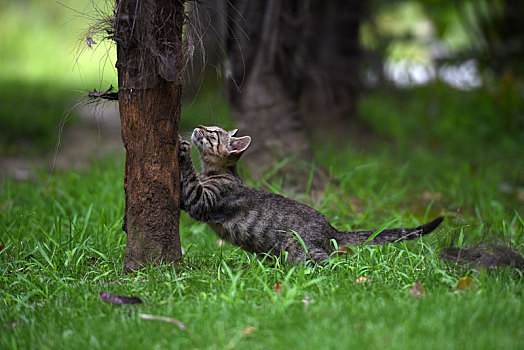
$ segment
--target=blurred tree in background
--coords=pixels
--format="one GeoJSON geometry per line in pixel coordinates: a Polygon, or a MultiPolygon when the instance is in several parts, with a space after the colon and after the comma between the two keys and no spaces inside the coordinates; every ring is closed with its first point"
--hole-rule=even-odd
{"type": "MultiPolygon", "coordinates": [[[[522,99],[520,74],[524,55],[522,26],[518,23],[524,14],[524,4],[515,0],[495,1],[463,1],[442,0],[420,1],[389,1],[377,0],[372,2],[344,1],[323,2],[319,1],[274,1],[265,2],[247,1],[227,2],[227,76],[229,99],[236,125],[256,140],[247,161],[251,173],[262,174],[286,157],[311,161],[310,140],[351,136],[347,127],[362,127],[355,123],[357,101],[364,86],[375,88],[393,83],[398,86],[411,87],[441,80],[459,90],[468,90],[480,87],[494,97],[502,112],[498,122],[479,118],[475,122],[488,125],[501,123],[505,132],[518,135],[523,125],[522,109],[517,106],[522,99]]],[[[291,162],[279,175],[285,174],[300,185],[300,174],[308,174],[291,162]]]]}
{"type": "Polygon", "coordinates": [[[287,1],[271,0],[266,2],[252,1],[227,1],[227,73],[228,94],[236,126],[243,132],[253,137],[254,143],[246,160],[251,174],[256,178],[274,167],[276,163],[286,158],[291,159],[277,175],[284,176],[285,183],[305,187],[309,172],[299,165],[312,160],[309,137],[313,134],[324,134],[325,130],[341,131],[347,127],[343,119],[354,116],[360,85],[358,76],[360,55],[359,34],[359,24],[363,16],[363,3],[359,1],[287,1]]]}

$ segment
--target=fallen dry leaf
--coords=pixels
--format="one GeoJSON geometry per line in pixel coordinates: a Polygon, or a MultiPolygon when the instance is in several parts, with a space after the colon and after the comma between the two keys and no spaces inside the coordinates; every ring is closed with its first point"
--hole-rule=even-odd
{"type": "Polygon", "coordinates": [[[159,316],[148,314],[139,314],[139,317],[146,320],[150,320],[163,322],[170,323],[175,325],[179,328],[183,330],[187,328],[186,327],[181,321],[168,317],[164,316],[159,316]]]}
{"type": "Polygon", "coordinates": [[[119,305],[130,304],[141,304],[143,303],[141,299],[137,297],[133,296],[134,297],[123,296],[108,292],[103,291],[99,293],[99,295],[100,299],[108,303],[113,304],[119,305]]]}
{"type": "Polygon", "coordinates": [[[475,285],[473,279],[469,277],[463,277],[457,282],[456,287],[457,289],[461,289],[463,290],[473,288],[475,285]]]}
{"type": "Polygon", "coordinates": [[[338,246],[337,255],[339,256],[348,255],[346,254],[353,255],[354,253],[354,251],[348,246],[340,246],[339,248],[338,246]]]}
{"type": "Polygon", "coordinates": [[[305,296],[305,297],[302,301],[304,304],[305,311],[307,311],[310,303],[310,299],[309,296],[305,296]]]}
{"type": "MultiPolygon", "coordinates": [[[[250,264],[248,263],[246,264],[241,267],[240,268],[239,270],[242,270],[248,267],[249,267],[250,264]]],[[[235,274],[238,270],[237,269],[234,269],[233,271],[235,274]]]]}
{"type": "Polygon", "coordinates": [[[258,329],[255,327],[246,327],[248,328],[244,328],[242,332],[244,336],[245,335],[248,335],[256,331],[258,329]]]}
{"type": "Polygon", "coordinates": [[[221,239],[218,239],[216,243],[218,247],[222,247],[225,243],[225,241],[221,239]]]}
{"type": "Polygon", "coordinates": [[[420,281],[416,281],[418,282],[415,282],[409,292],[413,297],[417,299],[422,298],[426,296],[426,292],[421,282],[420,281]]]}
{"type": "Polygon", "coordinates": [[[9,270],[9,273],[20,273],[24,272],[31,271],[31,267],[26,266],[21,268],[20,268],[16,270],[9,270]]]}
{"type": "Polygon", "coordinates": [[[273,286],[273,290],[278,293],[280,293],[281,292],[283,287],[281,282],[279,281],[277,281],[273,286]]]}
{"type": "Polygon", "coordinates": [[[363,276],[360,277],[355,280],[356,283],[363,283],[370,282],[370,281],[367,277],[363,276]]]}

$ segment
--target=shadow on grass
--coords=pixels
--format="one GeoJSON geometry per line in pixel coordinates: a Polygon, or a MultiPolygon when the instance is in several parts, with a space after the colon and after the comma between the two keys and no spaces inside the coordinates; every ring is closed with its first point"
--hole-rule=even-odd
{"type": "Polygon", "coordinates": [[[28,83],[17,81],[1,81],[0,86],[0,153],[6,155],[20,153],[30,156],[40,155],[52,149],[56,142],[59,131],[60,121],[64,118],[74,116],[75,110],[72,115],[68,113],[82,94],[61,85],[55,86],[50,83],[28,83]]]}

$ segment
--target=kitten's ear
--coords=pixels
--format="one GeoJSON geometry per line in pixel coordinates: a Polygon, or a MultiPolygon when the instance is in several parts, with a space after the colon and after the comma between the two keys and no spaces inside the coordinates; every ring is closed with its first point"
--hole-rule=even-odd
{"type": "Polygon", "coordinates": [[[229,130],[229,135],[233,137],[234,136],[237,134],[238,130],[239,129],[234,129],[230,131],[229,130]]]}
{"type": "Polygon", "coordinates": [[[251,141],[251,137],[249,136],[245,136],[243,137],[232,137],[230,141],[229,149],[229,153],[232,154],[240,154],[244,152],[248,147],[249,146],[251,141]]]}

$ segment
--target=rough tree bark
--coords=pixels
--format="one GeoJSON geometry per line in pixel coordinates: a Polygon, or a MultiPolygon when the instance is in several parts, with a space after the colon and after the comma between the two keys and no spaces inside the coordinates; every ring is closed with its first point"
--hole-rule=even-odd
{"type": "Polygon", "coordinates": [[[184,2],[175,0],[117,0],[115,15],[115,39],[117,46],[118,92],[123,141],[126,151],[124,186],[125,194],[125,211],[123,229],[127,234],[124,269],[130,271],[141,268],[144,264],[164,262],[180,262],[182,258],[179,234],[179,217],[180,175],[178,167],[178,127],[180,114],[182,42],[182,29],[184,18],[184,2]]]}
{"type": "MultiPolygon", "coordinates": [[[[358,30],[364,6],[360,1],[308,1],[294,0],[242,1],[228,0],[227,13],[228,24],[227,51],[230,71],[228,82],[228,92],[236,127],[253,138],[253,145],[244,161],[255,178],[266,172],[281,160],[289,157],[293,160],[277,175],[284,177],[284,187],[303,190],[309,178],[309,169],[302,166],[312,161],[311,140],[326,137],[344,137],[348,128],[348,121],[354,114],[359,89],[358,62],[360,56],[358,30]]],[[[316,175],[312,188],[322,188],[323,178],[316,175]]]]}

